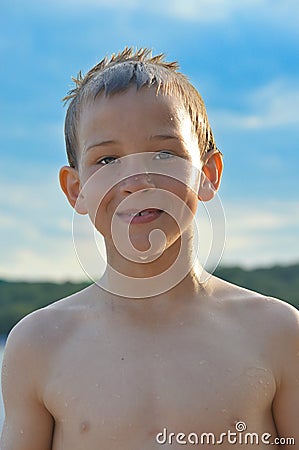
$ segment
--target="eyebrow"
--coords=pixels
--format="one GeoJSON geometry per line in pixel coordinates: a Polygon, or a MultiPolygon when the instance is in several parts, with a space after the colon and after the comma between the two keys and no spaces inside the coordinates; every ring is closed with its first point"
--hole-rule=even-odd
{"type": "MultiPolygon", "coordinates": [[[[177,140],[181,142],[184,142],[184,140],[175,135],[168,135],[160,134],[158,135],[154,135],[149,137],[149,140],[152,141],[164,140],[168,140],[172,139],[173,140],[177,140]]],[[[86,152],[90,150],[95,147],[108,146],[119,144],[119,142],[115,140],[106,140],[90,145],[86,150],[86,152]]]]}
{"type": "Polygon", "coordinates": [[[96,143],[92,144],[86,148],[86,152],[96,147],[107,146],[118,144],[118,142],[114,140],[105,140],[107,141],[103,141],[96,143]]]}
{"type": "MultiPolygon", "coordinates": [[[[154,141],[159,141],[174,140],[179,142],[183,144],[183,147],[187,147],[185,140],[181,137],[176,135],[168,135],[160,134],[162,135],[158,135],[150,136],[149,140],[154,141]]],[[[185,154],[185,151],[184,152],[185,154]]]]}
{"type": "Polygon", "coordinates": [[[149,140],[163,140],[174,139],[179,140],[181,141],[182,139],[175,135],[168,135],[160,134],[162,135],[158,135],[150,136],[149,140]]]}

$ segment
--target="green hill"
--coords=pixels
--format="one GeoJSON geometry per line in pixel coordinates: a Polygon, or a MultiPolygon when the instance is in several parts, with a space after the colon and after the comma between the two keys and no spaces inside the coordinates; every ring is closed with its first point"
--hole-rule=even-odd
{"type": "MultiPolygon", "coordinates": [[[[57,300],[67,296],[86,287],[89,283],[72,283],[68,282],[59,284],[47,282],[16,282],[0,280],[0,334],[6,335],[15,324],[23,317],[32,311],[47,305],[57,300]]],[[[258,268],[251,270],[246,270],[239,267],[220,267],[216,270],[215,275],[226,280],[252,290],[257,291],[266,295],[279,298],[293,305],[299,309],[299,264],[286,266],[275,266],[268,268],[258,268]]]]}
{"type": "Polygon", "coordinates": [[[246,270],[238,267],[226,267],[220,268],[215,271],[215,275],[230,282],[261,293],[265,295],[276,297],[289,303],[299,309],[299,264],[293,264],[295,265],[283,266],[278,266],[278,265],[268,268],[258,268],[250,270],[246,270]]]}
{"type": "Polygon", "coordinates": [[[22,282],[0,280],[0,334],[6,335],[17,322],[26,315],[35,310],[45,306],[57,300],[65,297],[82,289],[88,285],[88,283],[73,283],[69,282],[58,284],[60,283],[44,282],[22,282]]]}

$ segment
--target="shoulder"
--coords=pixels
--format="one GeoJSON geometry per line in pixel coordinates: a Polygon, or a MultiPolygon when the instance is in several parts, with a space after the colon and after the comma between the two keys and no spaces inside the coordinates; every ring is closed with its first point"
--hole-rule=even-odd
{"type": "Polygon", "coordinates": [[[47,310],[38,310],[28,315],[15,325],[9,334],[6,343],[4,353],[2,369],[2,388],[6,398],[15,398],[15,393],[12,397],[12,392],[19,392],[20,390],[28,395],[39,390],[40,383],[43,378],[43,367],[45,367],[46,356],[48,352],[42,344],[42,339],[48,315],[47,310]]]}
{"type": "Polygon", "coordinates": [[[288,370],[298,364],[299,348],[299,311],[293,306],[282,300],[255,292],[220,280],[215,280],[215,295],[217,303],[224,314],[225,320],[229,323],[231,328],[238,327],[242,330],[248,342],[253,342],[255,347],[260,349],[260,351],[269,362],[275,374],[275,377],[278,382],[284,377],[284,371],[288,370]]]}
{"type": "Polygon", "coordinates": [[[243,307],[246,314],[254,320],[257,326],[260,324],[263,328],[269,332],[273,338],[277,337],[280,339],[290,339],[299,333],[299,311],[293,306],[283,300],[246,290],[240,293],[239,302],[241,309],[243,307]]]}
{"type": "Polygon", "coordinates": [[[298,318],[299,312],[296,308],[285,301],[280,299],[268,296],[262,294],[233,284],[215,277],[214,278],[214,282],[213,293],[223,306],[231,311],[243,312],[250,315],[259,316],[263,319],[267,319],[281,326],[293,327],[298,325],[298,318]]]}
{"type": "Polygon", "coordinates": [[[75,301],[78,295],[75,294],[71,296],[53,303],[46,307],[37,310],[29,314],[22,319],[13,327],[8,336],[6,343],[4,355],[6,359],[11,356],[20,357],[29,362],[31,358],[36,359],[39,354],[42,356],[57,345],[58,341],[69,333],[76,325],[76,313],[80,308],[75,301]]]}
{"type": "Polygon", "coordinates": [[[49,308],[43,308],[27,315],[15,325],[9,334],[6,342],[4,354],[4,366],[14,368],[21,367],[25,368],[29,366],[38,368],[39,364],[42,366],[50,343],[49,339],[54,333],[53,328],[55,328],[55,315],[49,308]]]}
{"type": "Polygon", "coordinates": [[[236,321],[253,333],[259,334],[263,334],[264,338],[268,337],[273,342],[277,340],[284,345],[290,341],[298,339],[299,335],[299,312],[295,307],[280,299],[263,295],[254,291],[240,287],[222,280],[216,279],[214,292],[218,303],[225,312],[225,313],[231,320],[236,321]]]}
{"type": "Polygon", "coordinates": [[[24,352],[26,350],[28,353],[33,352],[42,352],[54,349],[57,344],[61,344],[63,339],[67,338],[76,331],[77,326],[80,324],[82,316],[88,308],[88,300],[90,296],[91,286],[85,289],[60,300],[54,302],[46,307],[39,309],[27,315],[15,325],[9,334],[6,345],[6,352],[11,350],[24,352]]]}

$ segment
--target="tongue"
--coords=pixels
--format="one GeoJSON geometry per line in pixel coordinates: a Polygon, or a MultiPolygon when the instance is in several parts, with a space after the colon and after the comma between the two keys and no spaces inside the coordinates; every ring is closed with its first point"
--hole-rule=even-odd
{"type": "Polygon", "coordinates": [[[141,211],[140,212],[140,213],[147,212],[158,212],[162,210],[156,209],[150,208],[152,209],[145,209],[141,211]]]}

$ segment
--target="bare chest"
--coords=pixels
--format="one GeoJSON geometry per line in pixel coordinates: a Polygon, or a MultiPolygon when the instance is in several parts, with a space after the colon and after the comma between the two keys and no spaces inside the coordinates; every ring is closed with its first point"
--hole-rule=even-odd
{"type": "Polygon", "coordinates": [[[253,344],[242,337],[234,341],[231,334],[217,335],[186,333],[182,332],[160,336],[144,335],[114,336],[107,334],[105,338],[90,334],[73,339],[72,343],[61,347],[53,360],[45,389],[44,402],[56,421],[55,449],[65,448],[57,442],[63,437],[68,443],[66,448],[78,448],[79,442],[86,448],[87,439],[94,443],[100,442],[108,448],[119,448],[119,441],[127,442],[127,448],[134,448],[134,442],[144,443],[142,448],[156,448],[154,444],[156,436],[165,429],[169,432],[200,433],[211,431],[219,434],[229,429],[235,431],[236,423],[243,421],[253,430],[274,431],[271,415],[271,405],[275,390],[274,378],[262,355],[253,344]]]}

